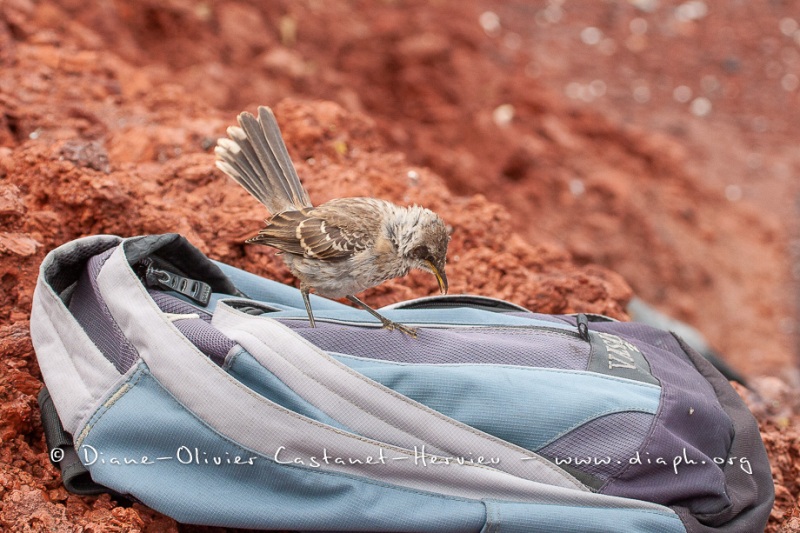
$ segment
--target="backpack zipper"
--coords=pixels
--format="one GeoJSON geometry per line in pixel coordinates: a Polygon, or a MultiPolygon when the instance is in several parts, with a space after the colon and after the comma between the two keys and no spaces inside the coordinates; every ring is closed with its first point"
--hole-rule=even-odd
{"type": "MultiPolygon", "coordinates": [[[[590,344],[590,338],[587,329],[585,334],[581,333],[581,330],[545,326],[541,325],[504,325],[494,324],[490,325],[472,324],[423,323],[416,323],[412,321],[403,323],[418,327],[437,329],[464,329],[502,331],[530,331],[534,330],[572,338],[578,338],[590,344]]],[[[381,328],[380,322],[364,322],[317,317],[315,322],[352,326],[381,328]]],[[[278,317],[277,321],[308,321],[307,317],[303,316],[278,317]]]]}

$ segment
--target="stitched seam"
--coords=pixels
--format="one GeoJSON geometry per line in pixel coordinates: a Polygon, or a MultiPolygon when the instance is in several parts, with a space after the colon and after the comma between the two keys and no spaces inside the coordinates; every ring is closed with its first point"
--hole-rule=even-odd
{"type": "Polygon", "coordinates": [[[89,435],[94,426],[100,421],[114,404],[127,393],[141,380],[142,376],[141,368],[139,368],[110,395],[109,398],[114,398],[123,388],[128,387],[124,392],[114,399],[110,405],[107,405],[108,399],[101,404],[97,409],[94,416],[89,419],[77,438],[74,443],[81,446],[83,442],[89,435]]]}
{"type": "MultiPolygon", "coordinates": [[[[659,396],[659,405],[657,410],[653,417],[648,433],[641,443],[637,448],[637,452],[644,450],[653,442],[657,427],[660,422],[664,412],[663,389],[659,396]]],[[[629,463],[622,468],[622,470],[612,477],[608,479],[602,488],[604,490],[610,487],[626,474],[629,469],[633,466],[629,463]]]]}
{"type": "MultiPolygon", "coordinates": [[[[188,413],[203,426],[236,449],[255,454],[279,467],[287,467],[297,469],[309,473],[337,477],[342,476],[373,485],[444,499],[465,502],[477,502],[481,500],[464,497],[455,496],[426,491],[409,487],[382,482],[376,479],[343,471],[331,471],[285,463],[277,463],[266,454],[262,452],[250,449],[220,432],[191,410],[178,399],[166,388],[147,370],[142,370],[142,374],[148,374],[154,381],[158,387],[182,409],[188,413]]],[[[413,457],[413,453],[407,450],[390,445],[348,434],[310,419],[313,424],[328,429],[332,429],[346,437],[354,437],[358,440],[372,444],[378,443],[383,448],[413,457]]],[[[268,407],[277,408],[283,410],[282,406],[265,399],[269,403],[268,407]]],[[[484,465],[468,464],[466,463],[462,466],[471,466],[480,467],[484,465]]],[[[305,419],[307,418],[290,411],[288,412],[295,415],[299,418],[305,419]]]]}
{"type": "Polygon", "coordinates": [[[580,427],[589,422],[613,414],[620,414],[628,412],[639,412],[655,416],[655,411],[647,411],[634,406],[632,407],[624,407],[618,410],[606,410],[594,415],[589,416],[570,427],[570,428],[563,431],[549,440],[537,449],[537,451],[548,446],[557,440],[580,428],[580,427]]]}
{"type": "MultiPolygon", "coordinates": [[[[50,329],[54,339],[65,353],[69,354],[70,350],[68,350],[62,338],[61,333],[54,323],[50,314],[45,308],[45,314],[50,329]]],[[[84,378],[83,374],[75,364],[72,357],[68,357],[67,360],[74,373],[80,381],[84,392],[89,395],[90,388],[84,378]]],[[[62,307],[69,312],[64,304],[48,284],[47,290],[43,292],[43,296],[49,298],[51,304],[62,307]]],[[[75,321],[73,316],[74,325],[78,327],[89,342],[97,351],[112,367],[119,376],[123,376],[114,366],[102,353],[79,324],[75,321]]]]}
{"type": "MultiPolygon", "coordinates": [[[[663,507],[665,511],[660,511],[652,509],[648,509],[625,507],[597,507],[582,505],[575,505],[571,504],[567,507],[578,509],[596,509],[600,508],[609,509],[619,509],[625,511],[648,514],[676,520],[682,524],[680,517],[676,512],[669,507],[661,504],[653,504],[663,507]]],[[[547,506],[552,506],[561,507],[561,505],[556,503],[534,502],[517,502],[505,500],[489,499],[482,501],[487,502],[508,503],[512,505],[524,505],[547,506]]]]}
{"type": "MultiPolygon", "coordinates": [[[[726,457],[730,457],[731,453],[731,448],[734,444],[736,431],[736,427],[730,415],[721,404],[717,390],[714,386],[700,371],[694,363],[694,362],[687,352],[685,344],[685,341],[678,336],[673,332],[670,333],[677,341],[680,348],[686,355],[688,361],[692,366],[709,385],[714,393],[715,397],[715,401],[720,410],[724,413],[729,422],[734,434],[734,436],[726,450],[726,457]]],[[[724,472],[725,468],[720,468],[724,472]]]]}
{"type": "MultiPolygon", "coordinates": [[[[390,427],[400,432],[413,440],[420,440],[414,434],[410,433],[406,430],[397,427],[389,421],[359,405],[342,394],[331,388],[326,384],[320,381],[295,364],[282,357],[276,352],[264,344],[260,339],[248,332],[240,330],[240,332],[249,336],[256,342],[263,345],[292,368],[299,372],[303,376],[312,381],[330,393],[344,401],[371,418],[379,420],[383,422],[390,427]]],[[[326,413],[326,414],[346,426],[352,426],[348,422],[339,418],[328,412],[323,408],[310,401],[296,391],[295,392],[310,404],[326,413]]],[[[283,382],[284,381],[273,372],[274,375],[283,382]]],[[[260,366],[264,367],[259,363],[260,366]]]]}
{"type": "Polygon", "coordinates": [[[536,367],[517,365],[486,363],[418,363],[400,362],[371,359],[338,352],[326,352],[326,353],[353,359],[369,361],[372,364],[391,366],[428,367],[460,367],[464,368],[488,366],[494,368],[503,368],[513,370],[521,370],[529,372],[552,373],[566,374],[586,377],[592,379],[599,379],[615,381],[625,384],[627,386],[660,390],[661,386],[653,384],[640,382],[635,380],[602,374],[586,370],[578,370],[562,369],[547,367],[536,367]]]}
{"type": "MultiPolygon", "coordinates": [[[[554,322],[548,325],[532,324],[508,324],[492,323],[483,325],[457,322],[450,323],[432,322],[416,322],[412,320],[403,322],[419,327],[436,329],[449,328],[461,330],[485,331],[490,330],[502,330],[504,334],[529,335],[543,333],[565,336],[571,338],[579,339],[578,334],[567,328],[559,328],[560,323],[554,322]],[[553,330],[563,329],[563,332],[553,330]]],[[[366,327],[378,329],[382,327],[381,323],[366,318],[362,321],[358,320],[321,317],[314,316],[317,322],[336,325],[358,327],[366,327]]],[[[275,311],[268,316],[260,316],[264,318],[270,318],[277,321],[282,320],[308,321],[306,315],[294,314],[287,316],[275,316],[275,311]]]]}
{"type": "Polygon", "coordinates": [[[222,368],[227,371],[233,366],[238,359],[246,350],[237,343],[230,349],[223,362],[222,368]]]}

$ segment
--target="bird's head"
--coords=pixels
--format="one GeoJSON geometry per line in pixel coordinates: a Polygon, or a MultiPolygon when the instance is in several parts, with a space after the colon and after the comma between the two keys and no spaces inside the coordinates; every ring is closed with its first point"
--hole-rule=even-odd
{"type": "Polygon", "coordinates": [[[446,294],[448,290],[448,283],[445,271],[446,257],[451,231],[441,218],[435,213],[427,209],[416,206],[412,206],[407,212],[403,222],[404,230],[400,232],[399,252],[405,261],[409,268],[414,268],[430,272],[436,277],[441,293],[446,294]]]}

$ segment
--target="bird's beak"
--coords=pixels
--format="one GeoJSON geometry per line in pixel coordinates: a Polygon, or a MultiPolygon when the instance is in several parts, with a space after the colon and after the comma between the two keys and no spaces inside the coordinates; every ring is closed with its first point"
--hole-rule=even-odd
{"type": "Polygon", "coordinates": [[[432,273],[433,273],[437,280],[441,294],[447,294],[448,290],[448,283],[445,271],[443,265],[441,266],[436,265],[433,261],[427,261],[432,273]]]}

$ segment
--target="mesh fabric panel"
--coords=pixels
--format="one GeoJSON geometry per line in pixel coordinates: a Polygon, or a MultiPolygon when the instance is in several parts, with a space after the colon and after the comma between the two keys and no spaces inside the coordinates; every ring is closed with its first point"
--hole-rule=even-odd
{"type": "Polygon", "coordinates": [[[417,340],[397,332],[374,328],[363,328],[337,325],[318,321],[316,328],[309,328],[307,321],[285,320],[283,323],[323,350],[389,361],[425,364],[503,364],[580,370],[587,368],[590,345],[577,337],[539,329],[497,328],[461,328],[449,329],[419,328],[417,340]]]}
{"type": "MultiPolygon", "coordinates": [[[[541,449],[539,453],[552,460],[564,461],[572,458],[572,466],[580,470],[605,480],[620,474],[629,464],[629,460],[635,457],[637,451],[641,446],[653,420],[653,414],[628,411],[620,413],[609,414],[586,423],[541,449]],[[581,460],[590,459],[590,464],[575,464],[575,458],[581,460]],[[601,464],[607,460],[609,464],[601,464]]],[[[641,457],[642,461],[646,461],[647,457],[641,457]]]]}
{"type": "Polygon", "coordinates": [[[138,358],[138,353],[128,341],[116,323],[100,295],[96,280],[97,276],[106,260],[114,252],[113,248],[89,259],[84,270],[81,274],[78,283],[70,301],[69,308],[79,323],[98,348],[120,373],[126,372],[138,358]]]}
{"type": "Polygon", "coordinates": [[[224,362],[226,356],[236,343],[227,337],[210,324],[212,315],[197,307],[181,299],[161,291],[149,289],[148,293],[162,311],[166,313],[177,314],[198,314],[200,319],[187,319],[175,320],[173,323],[181,333],[185,336],[201,351],[215,362],[220,365],[224,362]]]}
{"type": "Polygon", "coordinates": [[[210,323],[212,318],[211,314],[179,298],[161,291],[152,289],[148,289],[148,293],[162,311],[166,313],[179,314],[198,314],[201,319],[210,323]]]}
{"type": "Polygon", "coordinates": [[[186,337],[202,352],[213,360],[217,365],[222,365],[226,356],[236,343],[224,335],[218,330],[202,319],[183,319],[172,322],[182,334],[186,337]]]}

